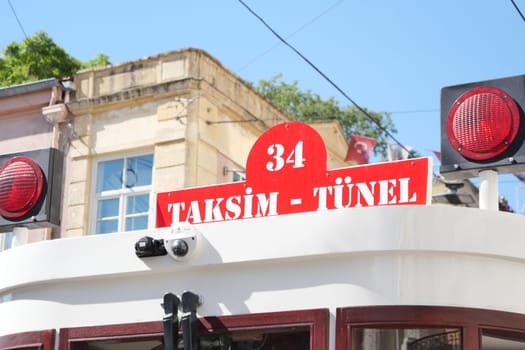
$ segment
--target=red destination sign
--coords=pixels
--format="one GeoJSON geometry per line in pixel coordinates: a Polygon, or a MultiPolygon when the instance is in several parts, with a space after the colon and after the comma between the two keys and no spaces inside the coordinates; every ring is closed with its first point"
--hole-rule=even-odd
{"type": "Polygon", "coordinates": [[[288,122],[270,128],[256,141],[249,154],[246,167],[246,181],[165,192],[157,194],[157,227],[165,227],[180,223],[194,224],[262,217],[304,212],[372,206],[403,205],[430,205],[431,158],[421,158],[328,170],[326,169],[327,159],[325,145],[320,135],[311,127],[306,124],[297,122],[288,122]]]}

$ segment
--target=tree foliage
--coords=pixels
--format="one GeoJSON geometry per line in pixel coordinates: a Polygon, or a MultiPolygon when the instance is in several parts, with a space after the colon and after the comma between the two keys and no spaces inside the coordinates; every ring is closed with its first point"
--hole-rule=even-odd
{"type": "Polygon", "coordinates": [[[45,79],[54,77],[59,79],[72,76],[80,69],[87,68],[109,64],[109,59],[107,55],[99,54],[93,59],[85,63],[69,55],[63,48],[59,46],[43,31],[39,31],[32,36],[25,38],[21,43],[12,42],[5,47],[0,58],[0,86],[7,86],[45,79]]]}
{"type": "Polygon", "coordinates": [[[365,110],[369,116],[366,115],[353,105],[344,107],[340,106],[338,102],[332,97],[324,99],[309,90],[305,91],[300,90],[296,80],[291,84],[286,83],[281,80],[282,76],[278,75],[269,80],[261,80],[256,87],[257,90],[294,119],[298,121],[310,122],[336,120],[340,122],[347,139],[353,134],[375,138],[377,140],[377,144],[374,150],[375,154],[385,154],[387,147],[387,138],[388,136],[384,130],[393,133],[397,132],[391,119],[389,113],[382,113],[365,110]],[[372,117],[375,121],[371,120],[372,117]]]}
{"type": "Polygon", "coordinates": [[[93,68],[108,65],[110,64],[109,58],[110,57],[102,53],[100,53],[92,59],[88,61],[83,64],[82,68],[93,68]]]}

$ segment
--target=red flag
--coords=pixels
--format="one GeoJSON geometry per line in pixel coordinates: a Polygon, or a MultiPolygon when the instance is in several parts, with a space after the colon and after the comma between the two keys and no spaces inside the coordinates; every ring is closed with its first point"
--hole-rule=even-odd
{"type": "Polygon", "coordinates": [[[350,138],[348,149],[345,161],[353,161],[359,164],[368,164],[370,156],[371,156],[376,143],[376,140],[372,138],[355,135],[351,135],[350,138]]]}

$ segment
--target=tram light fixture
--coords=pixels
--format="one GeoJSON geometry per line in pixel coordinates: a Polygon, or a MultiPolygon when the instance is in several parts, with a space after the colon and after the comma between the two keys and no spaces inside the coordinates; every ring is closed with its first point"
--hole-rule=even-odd
{"type": "Polygon", "coordinates": [[[440,172],[448,180],[458,180],[477,176],[479,171],[491,169],[503,173],[520,172],[525,170],[525,126],[523,110],[525,103],[525,75],[491,80],[446,87],[441,90],[441,165],[440,172]]]}
{"type": "Polygon", "coordinates": [[[183,239],[176,239],[172,241],[171,248],[173,254],[178,257],[183,257],[187,255],[189,251],[189,247],[187,242],[183,239]]]}
{"type": "Polygon", "coordinates": [[[167,254],[164,244],[163,240],[159,240],[148,236],[146,236],[139,239],[135,244],[135,252],[138,257],[147,257],[162,256],[167,254]]]}
{"type": "Polygon", "coordinates": [[[60,224],[60,218],[62,187],[63,153],[53,148],[31,151],[0,155],[0,232],[7,232],[18,226],[30,228],[56,226],[60,224]]]}
{"type": "Polygon", "coordinates": [[[185,226],[175,227],[166,234],[164,238],[164,245],[168,254],[171,257],[177,261],[184,261],[195,255],[199,249],[200,242],[199,233],[194,227],[189,225],[185,226]]]}
{"type": "Polygon", "coordinates": [[[0,215],[7,219],[11,220],[18,219],[25,216],[38,202],[44,189],[45,180],[42,170],[35,161],[30,158],[23,156],[15,156],[3,164],[0,168],[0,215]]]}

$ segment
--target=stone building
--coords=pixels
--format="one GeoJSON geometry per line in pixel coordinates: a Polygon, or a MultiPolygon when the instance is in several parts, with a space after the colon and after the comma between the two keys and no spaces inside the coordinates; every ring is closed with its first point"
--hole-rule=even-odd
{"type": "MultiPolygon", "coordinates": [[[[79,71],[72,81],[60,82],[54,79],[30,84],[31,94],[39,97],[31,106],[31,111],[27,111],[28,87],[17,86],[4,89],[0,96],[1,133],[11,137],[0,137],[0,145],[4,153],[49,147],[54,147],[64,152],[63,194],[60,225],[51,229],[43,229],[37,238],[32,231],[23,233],[35,240],[137,230],[152,229],[154,222],[156,193],[182,188],[237,181],[243,178],[245,162],[251,147],[260,134],[273,125],[286,121],[288,117],[252,88],[249,84],[233,74],[218,61],[204,51],[190,48],[99,68],[79,71]]],[[[337,122],[312,124],[326,142],[329,168],[346,166],[344,160],[347,144],[341,128],[337,122]]]]}

